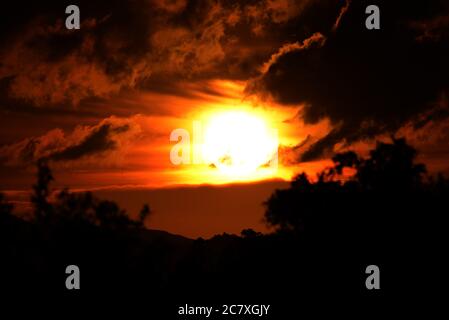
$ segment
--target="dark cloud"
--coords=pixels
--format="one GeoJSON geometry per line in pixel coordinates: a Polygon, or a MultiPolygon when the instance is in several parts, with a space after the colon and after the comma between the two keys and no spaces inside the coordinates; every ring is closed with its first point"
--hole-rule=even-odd
{"type": "Polygon", "coordinates": [[[95,130],[82,141],[76,145],[70,146],[63,150],[52,154],[49,158],[56,161],[67,160],[75,160],[87,155],[90,155],[116,149],[117,145],[115,141],[111,140],[110,135],[112,131],[121,132],[125,132],[130,128],[127,125],[113,129],[111,131],[111,124],[104,124],[95,130]]]}
{"type": "Polygon", "coordinates": [[[60,104],[68,101],[76,105],[84,98],[94,96],[106,96],[119,91],[123,88],[133,86],[138,79],[147,75],[147,70],[143,59],[148,47],[147,41],[151,27],[148,22],[148,10],[137,10],[137,6],[123,6],[121,1],[79,1],[82,22],[80,30],[66,30],[64,26],[65,14],[65,5],[51,1],[43,1],[35,5],[17,7],[13,5],[1,11],[9,16],[17,12],[18,21],[9,21],[6,27],[8,34],[3,34],[4,41],[0,49],[0,79],[8,78],[8,96],[29,101],[36,105],[60,104]]]}
{"type": "MultiPolygon", "coordinates": [[[[3,4],[0,16],[0,110],[3,118],[12,114],[32,114],[36,105],[56,116],[56,110],[62,106],[84,104],[70,110],[87,118],[102,118],[107,114],[129,115],[148,107],[139,100],[131,107],[119,99],[112,105],[96,98],[114,99],[118,93],[126,97],[123,91],[157,91],[164,94],[192,95],[191,91],[185,90],[184,83],[206,83],[211,79],[255,79],[248,87],[248,92],[271,96],[283,104],[303,106],[299,116],[309,125],[326,118],[331,120],[334,129],[320,139],[313,137],[302,148],[302,161],[321,157],[336,144],[346,144],[384,132],[393,132],[415,118],[422,127],[438,113],[425,113],[436,105],[440,96],[448,87],[449,5],[443,0],[421,2],[376,0],[372,1],[328,0],[106,0],[91,1],[81,0],[76,3],[81,7],[82,30],[70,31],[64,28],[65,4],[58,1],[45,0],[25,5],[17,1],[3,4]],[[365,7],[376,3],[381,9],[381,31],[368,31],[365,27],[365,7]]],[[[22,157],[33,157],[40,146],[30,139],[22,157]]],[[[59,150],[59,157],[75,157],[79,151],[73,144],[67,153],[59,150]]],[[[94,142],[104,142],[100,130],[94,142]]],[[[213,89],[202,86],[205,93],[214,94],[213,89]]]]}
{"type": "Polygon", "coordinates": [[[69,104],[78,105],[81,100],[91,97],[108,97],[128,88],[146,89],[156,79],[206,79],[215,78],[242,79],[255,74],[257,68],[289,34],[292,23],[303,15],[317,0],[252,0],[248,1],[202,0],[173,0],[93,1],[81,0],[77,2],[81,12],[81,30],[66,30],[64,26],[65,15],[65,5],[57,1],[45,0],[35,4],[23,5],[17,2],[10,2],[2,7],[0,19],[3,27],[0,34],[0,80],[7,89],[2,91],[10,98],[27,101],[32,104],[40,106],[69,104]]]}
{"type": "Polygon", "coordinates": [[[320,31],[326,40],[323,45],[300,47],[284,53],[276,59],[262,75],[254,80],[248,87],[248,92],[269,95],[282,104],[293,105],[302,105],[301,117],[309,125],[329,117],[335,127],[329,134],[309,147],[302,155],[302,161],[318,158],[337,143],[349,143],[385,132],[395,132],[408,121],[437,106],[439,98],[448,88],[449,72],[449,38],[443,30],[449,10],[447,2],[437,0],[422,2],[400,1],[353,1],[339,13],[338,28],[330,28],[326,31],[320,31]],[[365,28],[365,7],[371,4],[379,5],[381,13],[381,30],[370,31],[365,28]]]}
{"type": "Polygon", "coordinates": [[[0,147],[0,159],[3,164],[7,166],[26,166],[34,164],[38,159],[46,159],[58,162],[80,161],[84,159],[94,158],[96,162],[108,161],[109,156],[114,157],[122,151],[124,145],[128,144],[134,139],[139,136],[141,130],[134,118],[122,119],[111,117],[100,122],[99,124],[91,126],[80,126],[76,128],[68,134],[60,129],[54,129],[41,136],[37,137],[28,138],[18,142],[0,147]]]}

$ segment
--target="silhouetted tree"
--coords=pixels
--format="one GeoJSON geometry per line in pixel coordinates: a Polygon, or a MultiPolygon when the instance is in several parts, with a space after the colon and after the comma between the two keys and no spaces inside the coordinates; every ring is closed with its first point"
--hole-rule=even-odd
{"type": "Polygon", "coordinates": [[[108,228],[127,227],[133,225],[133,221],[130,220],[127,215],[125,210],[122,209],[114,202],[106,200],[103,200],[98,202],[98,203],[94,205],[95,215],[99,226],[108,228]]]}
{"type": "Polygon", "coordinates": [[[311,182],[305,173],[300,174],[292,180],[290,188],[285,190],[276,190],[266,203],[265,219],[268,224],[284,231],[302,229],[306,220],[320,212],[330,212],[336,209],[345,211],[348,207],[347,199],[353,197],[358,198],[360,194],[372,192],[386,194],[402,193],[423,188],[423,176],[426,171],[425,165],[415,164],[416,150],[409,146],[404,139],[393,139],[392,143],[378,143],[367,159],[361,158],[353,152],[347,152],[335,155],[332,159],[334,166],[318,174],[317,182],[311,182]],[[355,169],[355,174],[347,179],[339,179],[344,173],[345,168],[355,169]]]}
{"type": "Polygon", "coordinates": [[[245,229],[241,231],[241,236],[245,238],[253,238],[258,237],[263,235],[262,233],[254,231],[253,229],[245,229]]]}
{"type": "Polygon", "coordinates": [[[115,202],[97,199],[91,192],[73,193],[66,188],[58,193],[52,204],[49,200],[50,190],[50,182],[54,180],[51,170],[47,162],[40,160],[37,165],[37,181],[33,188],[34,192],[31,198],[34,208],[35,218],[39,221],[50,221],[53,223],[86,223],[106,228],[144,227],[143,221],[150,213],[149,205],[145,205],[140,213],[138,220],[134,220],[130,219],[126,211],[120,208],[115,202]]]}
{"type": "Polygon", "coordinates": [[[96,224],[96,215],[94,206],[95,200],[93,196],[90,192],[76,193],[71,193],[68,189],[64,189],[57,194],[54,206],[56,214],[55,217],[61,221],[84,222],[92,224],[96,224]]]}
{"type": "Polygon", "coordinates": [[[31,197],[31,201],[34,206],[34,210],[35,218],[39,220],[45,219],[49,217],[52,213],[52,207],[48,201],[48,198],[50,194],[49,183],[54,180],[50,169],[47,162],[41,159],[37,163],[37,181],[35,185],[33,185],[33,193],[31,197]]]}
{"type": "Polygon", "coordinates": [[[137,221],[138,225],[142,227],[145,225],[145,221],[151,214],[151,210],[149,205],[148,204],[144,204],[139,214],[139,220],[137,221]]]}
{"type": "Polygon", "coordinates": [[[355,152],[349,151],[348,152],[340,153],[336,155],[331,159],[334,163],[334,169],[336,174],[342,174],[344,168],[352,168],[356,169],[360,167],[360,164],[361,160],[355,152]]]}
{"type": "Polygon", "coordinates": [[[393,143],[378,143],[375,149],[370,152],[370,158],[363,160],[356,166],[357,172],[356,180],[366,189],[395,189],[399,188],[404,189],[411,189],[419,187],[422,182],[423,174],[427,172],[424,164],[415,164],[417,152],[414,148],[407,144],[405,138],[393,139],[393,143]]]}
{"type": "Polygon", "coordinates": [[[7,202],[5,198],[4,194],[0,193],[0,216],[7,216],[11,214],[13,209],[13,205],[12,204],[7,202]]]}
{"type": "MultiPolygon", "coordinates": [[[[241,237],[224,233],[205,240],[201,238],[192,240],[162,232],[140,229],[152,210],[146,204],[134,221],[115,202],[97,199],[91,192],[76,193],[65,189],[50,198],[51,171],[46,164],[40,164],[33,199],[34,210],[47,219],[37,221],[25,221],[11,215],[9,219],[0,219],[1,284],[3,288],[18,288],[21,292],[35,288],[39,292],[64,290],[64,269],[69,262],[79,264],[83,269],[84,292],[115,294],[146,291],[154,296],[167,298],[193,296],[255,296],[285,299],[290,297],[296,301],[299,296],[309,296],[333,290],[359,294],[364,280],[360,277],[368,263],[377,263],[390,274],[389,286],[402,286],[401,278],[416,279],[416,274],[401,275],[409,262],[420,263],[413,271],[438,264],[432,264],[432,259],[441,256],[443,240],[447,224],[441,223],[449,188],[448,181],[440,176],[429,182],[423,180],[423,168],[413,162],[415,153],[399,140],[388,144],[378,144],[368,158],[364,159],[351,152],[335,155],[334,166],[320,173],[317,180],[310,179],[303,173],[293,179],[288,189],[276,191],[266,203],[266,222],[282,231],[264,235],[250,229],[242,230],[241,237]],[[347,167],[355,171],[348,179],[340,179],[347,167]]],[[[11,206],[0,195],[0,216],[11,211],[11,206]]],[[[426,279],[434,270],[426,268],[426,279]]]]}

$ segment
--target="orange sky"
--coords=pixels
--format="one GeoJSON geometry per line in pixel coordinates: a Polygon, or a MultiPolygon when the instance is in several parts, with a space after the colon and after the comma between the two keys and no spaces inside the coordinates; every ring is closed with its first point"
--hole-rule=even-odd
{"type": "MultiPolygon", "coordinates": [[[[277,131],[280,145],[292,147],[304,141],[308,135],[313,135],[317,138],[326,134],[331,127],[325,120],[318,125],[306,127],[294,119],[298,111],[297,107],[280,107],[269,101],[257,101],[245,98],[244,90],[245,82],[213,80],[206,83],[180,84],[186,92],[185,96],[157,93],[139,93],[134,96],[123,98],[124,106],[138,104],[144,109],[146,107],[159,110],[154,114],[139,114],[126,118],[113,117],[103,121],[118,124],[132,124],[133,130],[127,132],[126,136],[116,135],[115,141],[120,145],[116,152],[107,153],[101,158],[94,157],[65,162],[63,164],[55,163],[55,168],[60,176],[59,184],[63,184],[63,180],[70,181],[71,188],[80,189],[92,189],[113,186],[121,186],[156,187],[176,185],[219,184],[241,181],[250,182],[276,178],[288,180],[300,170],[305,170],[313,175],[328,162],[322,162],[288,165],[288,155],[280,152],[277,170],[259,168],[256,172],[244,177],[228,176],[217,169],[204,164],[191,164],[173,165],[170,160],[170,150],[177,144],[169,141],[171,132],[178,128],[185,128],[191,135],[191,149],[195,148],[193,133],[194,120],[206,126],[209,117],[223,112],[239,110],[263,119],[270,128],[277,131]],[[211,93],[200,91],[207,86],[211,93]]],[[[81,132],[74,135],[82,136],[82,127],[74,130],[81,132]]],[[[119,99],[114,103],[119,106],[123,102],[119,99]]],[[[47,133],[46,139],[52,139],[47,133]]]]}
{"type": "Polygon", "coordinates": [[[145,200],[156,207],[150,227],[196,236],[222,231],[238,233],[245,225],[263,229],[261,204],[278,184],[304,171],[312,178],[331,163],[329,159],[337,152],[354,150],[363,156],[380,140],[389,140],[391,134],[407,139],[431,173],[449,173],[449,115],[447,83],[447,5],[427,11],[439,14],[427,16],[420,6],[407,5],[408,15],[400,3],[385,2],[387,25],[395,26],[384,33],[368,33],[360,18],[365,9],[359,1],[318,1],[302,0],[230,1],[226,0],[182,1],[139,0],[123,2],[83,1],[82,29],[77,31],[65,29],[59,8],[50,2],[43,8],[41,3],[29,6],[24,14],[21,3],[13,3],[0,34],[0,159],[1,188],[21,211],[28,206],[29,192],[35,178],[34,165],[38,159],[48,159],[55,176],[54,189],[66,187],[76,191],[93,190],[118,202],[133,214],[145,200]],[[174,165],[169,158],[175,144],[170,138],[172,131],[181,128],[190,132],[191,147],[214,159],[213,163],[174,165]],[[238,117],[249,117],[248,127],[233,127],[233,144],[252,161],[230,170],[239,159],[233,148],[219,149],[209,137],[221,139],[221,134],[209,129],[219,127],[238,111],[238,117]],[[199,143],[193,132],[198,123],[203,129],[205,141],[199,143]],[[279,143],[277,166],[273,166],[272,148],[275,140],[279,143]],[[203,192],[205,201],[199,201],[195,189],[203,192]],[[185,198],[186,194],[194,195],[195,204],[185,198]],[[188,219],[185,215],[199,217],[203,220],[188,219]],[[231,212],[231,216],[224,220],[225,212],[231,212]]]}
{"type": "Polygon", "coordinates": [[[198,122],[202,127],[207,126],[208,118],[223,112],[239,110],[263,119],[269,128],[277,131],[280,144],[292,146],[300,142],[306,138],[308,133],[296,129],[296,123],[289,123],[285,121],[294,117],[297,112],[297,108],[276,107],[267,103],[246,100],[243,91],[245,87],[244,83],[217,80],[208,84],[221,95],[220,97],[202,94],[194,98],[176,98],[158,95],[157,97],[149,96],[148,100],[155,99],[164,102],[171,107],[172,114],[161,116],[148,116],[140,119],[142,130],[149,135],[142,138],[134,150],[130,150],[132,161],[137,166],[143,166],[147,165],[155,169],[150,173],[152,183],[161,184],[198,184],[207,183],[212,184],[232,182],[238,180],[253,181],[271,178],[277,178],[290,179],[295,170],[282,165],[282,159],[278,169],[266,172],[261,168],[256,172],[246,177],[228,176],[217,169],[212,168],[207,165],[191,164],[175,166],[169,161],[170,150],[177,144],[168,140],[171,132],[177,128],[184,128],[189,132],[192,152],[200,146],[195,145],[193,127],[194,121],[198,122]]]}
{"type": "MultiPolygon", "coordinates": [[[[305,126],[297,119],[298,107],[279,106],[270,101],[259,101],[247,98],[244,93],[245,83],[240,81],[213,80],[205,82],[179,84],[185,95],[157,92],[131,93],[115,98],[110,108],[117,113],[122,109],[139,107],[143,112],[127,117],[112,116],[92,125],[75,125],[71,131],[52,129],[38,136],[42,146],[41,157],[49,147],[59,143],[67,145],[83,139],[92,131],[92,126],[106,124],[116,127],[127,125],[130,129],[123,133],[119,132],[110,138],[118,145],[116,149],[102,154],[83,157],[79,159],[51,163],[55,178],[54,188],[58,189],[66,186],[75,191],[94,190],[97,195],[117,202],[131,214],[137,213],[143,203],[149,203],[155,214],[149,223],[149,227],[193,237],[208,237],[221,232],[238,233],[246,227],[266,232],[266,227],[262,220],[264,211],[263,203],[276,188],[287,187],[289,178],[302,170],[313,176],[331,162],[325,161],[296,164],[288,163],[294,155],[285,153],[279,148],[277,168],[260,168],[247,176],[230,176],[206,164],[173,165],[170,160],[170,151],[176,143],[170,142],[170,134],[174,129],[183,128],[192,133],[194,120],[206,126],[211,116],[225,112],[239,110],[262,119],[269,128],[277,131],[279,144],[284,147],[292,147],[302,142],[311,134],[317,137],[325,135],[331,127],[326,120],[315,126],[305,126]],[[145,112],[146,107],[153,112],[145,112]]],[[[35,177],[29,168],[21,180],[19,176],[5,183],[11,186],[6,193],[13,199],[19,212],[29,208],[28,191],[35,177]]],[[[15,148],[22,150],[20,141],[16,146],[10,146],[10,154],[15,154],[15,148]]]]}
{"type": "MultiPolygon", "coordinates": [[[[99,121],[93,118],[90,125],[69,125],[70,130],[52,129],[33,135],[38,137],[41,148],[34,151],[41,157],[52,146],[60,144],[65,147],[76,144],[105,123],[115,129],[126,125],[128,129],[123,133],[119,130],[110,137],[117,145],[114,150],[77,159],[51,163],[56,179],[54,185],[56,189],[67,187],[75,191],[93,190],[98,196],[115,201],[132,215],[136,214],[143,203],[149,203],[155,213],[147,227],[193,237],[208,237],[221,232],[238,233],[245,228],[253,228],[260,231],[268,231],[262,220],[264,212],[263,203],[276,188],[287,187],[287,181],[300,172],[305,172],[312,177],[332,163],[329,159],[310,162],[297,162],[299,154],[293,150],[296,145],[307,145],[325,136],[333,127],[327,119],[315,125],[306,125],[298,116],[302,106],[290,107],[278,105],[270,100],[258,100],[246,96],[244,90],[246,84],[242,81],[211,80],[188,83],[179,83],[177,90],[181,90],[183,94],[152,92],[133,92],[114,97],[108,106],[116,115],[128,110],[140,109],[141,113],[125,116],[113,116],[99,121]],[[170,151],[176,143],[170,142],[170,134],[174,129],[183,128],[192,133],[194,120],[206,125],[212,115],[235,110],[242,110],[263,120],[268,127],[277,131],[279,144],[278,163],[276,170],[261,168],[247,176],[230,176],[205,164],[174,165],[170,160],[170,151]]],[[[4,180],[4,190],[20,212],[29,209],[29,188],[34,180],[33,170],[29,168],[20,174],[4,180]]],[[[15,162],[14,155],[23,149],[28,139],[3,148],[15,162]]],[[[374,145],[374,140],[352,144],[351,148],[363,155],[374,145]]],[[[435,161],[430,157],[425,160],[431,170],[445,169],[446,163],[435,161]]],[[[336,145],[341,150],[345,150],[346,146],[336,145]]],[[[376,138],[388,140],[388,136],[376,138]]],[[[407,125],[402,130],[407,131],[407,125]]]]}

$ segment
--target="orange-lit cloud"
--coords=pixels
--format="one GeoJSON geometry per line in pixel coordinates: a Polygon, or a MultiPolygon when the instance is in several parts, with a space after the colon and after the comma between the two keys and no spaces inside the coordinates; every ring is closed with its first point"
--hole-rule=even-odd
{"type": "Polygon", "coordinates": [[[331,128],[328,122],[315,125],[306,125],[299,120],[297,107],[281,107],[269,101],[247,100],[244,91],[246,86],[245,82],[215,80],[192,83],[179,83],[173,92],[149,92],[142,94],[137,93],[115,102],[127,108],[140,108],[141,114],[129,117],[111,117],[104,119],[93,125],[80,125],[71,130],[53,129],[42,135],[28,138],[1,147],[0,153],[3,165],[11,166],[31,166],[39,159],[49,159],[56,171],[62,175],[60,180],[70,179],[72,185],[81,187],[89,185],[93,188],[108,185],[137,185],[141,186],[199,184],[222,184],[237,181],[253,181],[276,178],[289,179],[304,167],[307,171],[310,165],[300,166],[291,158],[299,155],[293,151],[298,144],[308,141],[315,141],[327,133],[331,128]],[[191,152],[202,147],[195,144],[193,133],[193,122],[199,122],[205,129],[213,116],[235,111],[244,112],[263,120],[269,129],[276,131],[280,146],[277,169],[261,167],[249,176],[231,176],[222,172],[206,163],[194,163],[176,166],[170,160],[170,152],[175,144],[169,140],[172,131],[181,127],[191,133],[190,140],[191,152]],[[71,172],[84,171],[74,178],[71,172]],[[145,107],[151,107],[151,112],[145,112],[145,107]]]}
{"type": "Polygon", "coordinates": [[[129,142],[139,136],[141,129],[137,122],[137,118],[125,119],[110,117],[93,126],[78,126],[71,133],[67,134],[60,129],[54,129],[39,137],[32,137],[13,144],[4,146],[0,148],[0,159],[3,159],[4,164],[11,166],[28,166],[34,164],[40,159],[44,159],[51,160],[55,162],[63,162],[65,166],[85,166],[90,163],[97,165],[107,166],[117,161],[129,142]]]}
{"type": "Polygon", "coordinates": [[[66,104],[78,105],[83,99],[94,97],[108,97],[124,89],[147,87],[148,83],[178,76],[189,78],[214,78],[218,77],[239,78],[246,77],[255,71],[258,63],[271,54],[278,41],[255,38],[248,33],[257,28],[261,31],[273,27],[282,28],[284,23],[299,16],[312,1],[266,0],[252,4],[229,1],[210,0],[199,3],[193,2],[188,5],[186,0],[168,1],[162,0],[128,2],[125,6],[112,4],[108,2],[80,4],[86,13],[83,17],[81,30],[75,32],[65,29],[62,18],[51,11],[46,16],[42,10],[36,10],[32,19],[22,25],[19,32],[12,32],[8,39],[8,47],[0,51],[0,79],[7,79],[9,97],[24,100],[39,106],[66,104]]]}
{"type": "Polygon", "coordinates": [[[67,168],[63,175],[82,184],[86,181],[102,186],[117,183],[125,185],[226,183],[232,180],[207,166],[174,167],[169,160],[171,130],[178,128],[191,129],[193,120],[207,121],[211,114],[232,110],[244,110],[262,117],[270,126],[279,130],[279,173],[253,176],[248,181],[272,178],[288,178],[302,169],[316,172],[334,153],[346,148],[363,146],[377,138],[393,133],[403,134],[419,145],[420,129],[443,133],[445,129],[425,129],[432,125],[442,126],[429,117],[421,127],[410,124],[413,118],[435,105],[435,97],[447,88],[447,60],[436,48],[445,37],[446,14],[417,17],[415,21],[399,11],[400,5],[388,3],[388,8],[398,13],[400,32],[381,41],[360,35],[358,13],[362,5],[354,1],[264,0],[247,2],[217,0],[195,1],[138,0],[121,4],[104,2],[81,2],[84,12],[81,31],[75,33],[64,29],[62,17],[52,10],[44,11],[32,6],[29,19],[17,26],[12,21],[0,51],[0,111],[12,121],[1,119],[1,157],[9,167],[28,164],[42,157],[52,160],[56,166],[67,168]],[[419,41],[419,36],[432,35],[432,41],[419,41]],[[16,126],[21,127],[20,132],[13,132],[16,126]]]}

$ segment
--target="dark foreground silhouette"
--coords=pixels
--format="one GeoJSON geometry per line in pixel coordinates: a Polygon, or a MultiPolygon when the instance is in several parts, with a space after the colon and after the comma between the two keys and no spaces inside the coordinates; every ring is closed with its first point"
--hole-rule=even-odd
{"type": "Polygon", "coordinates": [[[208,240],[198,239],[194,240],[144,228],[144,221],[151,213],[149,205],[144,206],[137,220],[133,220],[113,202],[96,199],[89,193],[74,193],[64,190],[51,202],[49,185],[53,178],[49,168],[43,161],[38,164],[38,175],[32,198],[34,218],[28,222],[12,215],[12,207],[4,197],[0,196],[0,217],[1,291],[11,296],[18,294],[23,301],[28,297],[52,297],[47,300],[62,299],[79,307],[86,302],[111,310],[132,300],[132,310],[142,308],[149,314],[161,313],[160,319],[177,318],[177,306],[188,303],[202,305],[209,303],[272,304],[271,318],[284,320],[286,315],[299,316],[307,307],[319,305],[313,312],[335,314],[340,310],[349,310],[363,306],[372,312],[396,305],[404,298],[419,299],[437,294],[447,271],[447,227],[446,220],[449,195],[449,182],[442,177],[428,178],[423,165],[415,164],[416,151],[399,138],[391,143],[379,143],[366,160],[351,152],[335,155],[334,166],[325,171],[313,182],[304,174],[297,176],[287,190],[277,190],[266,202],[265,220],[276,231],[266,236],[252,230],[243,230],[241,236],[222,234],[208,240]],[[65,268],[73,263],[81,270],[81,290],[67,290],[65,268]],[[380,290],[368,290],[365,285],[367,265],[377,265],[380,269],[380,290]],[[350,178],[341,175],[349,167],[355,172],[350,178]]]}

